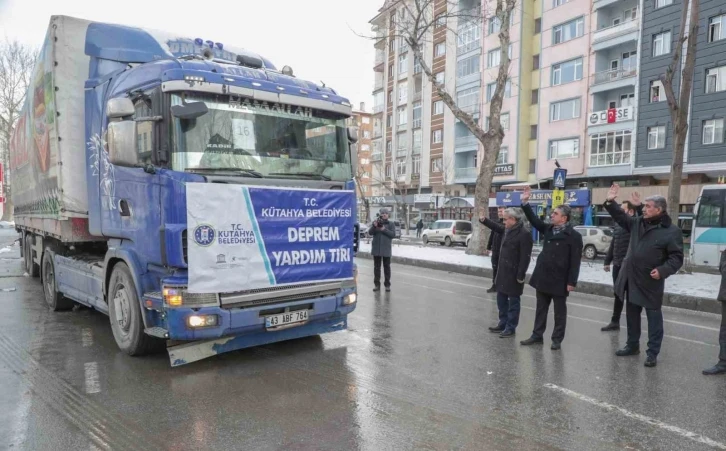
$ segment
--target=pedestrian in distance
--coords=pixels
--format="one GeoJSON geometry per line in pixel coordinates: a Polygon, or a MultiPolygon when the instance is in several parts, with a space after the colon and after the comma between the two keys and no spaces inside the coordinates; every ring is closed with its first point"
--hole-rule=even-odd
{"type": "Polygon", "coordinates": [[[521,342],[522,345],[542,344],[547,324],[547,318],[550,304],[554,302],[554,326],[551,349],[558,351],[565,336],[567,316],[566,300],[570,292],[576,288],[579,275],[583,245],[582,236],[571,225],[571,208],[566,205],[557,206],[550,215],[551,223],[547,224],[538,217],[529,204],[531,193],[530,187],[526,187],[522,195],[522,210],[532,226],[544,236],[543,248],[539,255],[529,284],[536,290],[537,303],[534,328],[531,337],[521,342]]]}
{"type": "MultiPolygon", "coordinates": [[[[504,227],[501,227],[496,229],[489,227],[491,230],[488,240],[487,246],[487,250],[490,256],[493,270],[492,285],[487,291],[487,293],[493,293],[497,292],[494,282],[498,272],[498,267],[499,255],[501,246],[504,227]]],[[[498,207],[497,211],[499,224],[503,226],[503,215],[506,207],[498,207]]]]}
{"type": "Polygon", "coordinates": [[[721,279],[719,291],[717,299],[722,302],[722,314],[719,338],[720,351],[719,356],[719,362],[713,367],[703,370],[703,375],[711,375],[726,374],[726,249],[722,253],[719,267],[721,275],[721,279]]]}
{"type": "Polygon", "coordinates": [[[523,293],[526,274],[530,261],[533,244],[532,234],[524,227],[524,216],[520,209],[509,208],[501,212],[502,223],[489,220],[482,212],[479,220],[484,225],[492,230],[492,235],[501,236],[501,244],[498,255],[499,270],[494,277],[494,284],[497,294],[497,303],[499,314],[499,320],[497,326],[488,328],[492,333],[499,333],[501,338],[513,337],[519,322],[521,299],[523,293]]]}
{"type": "Polygon", "coordinates": [[[615,284],[615,292],[622,299],[626,299],[626,319],[628,330],[626,346],[616,352],[616,356],[628,356],[640,354],[641,314],[644,308],[648,322],[648,347],[645,367],[656,367],[664,332],[663,326],[662,301],[666,278],[677,273],[683,263],[683,239],[681,230],[674,224],[667,212],[667,200],[661,196],[651,196],[645,199],[642,217],[629,217],[615,201],[619,192],[619,185],[613,184],[608,193],[604,207],[619,225],[630,232],[630,241],[628,251],[615,284]]]}
{"type": "Polygon", "coordinates": [[[424,224],[421,218],[417,221],[416,228],[417,238],[420,238],[421,236],[422,230],[424,226],[424,224]]]}
{"type": "Polygon", "coordinates": [[[380,278],[381,274],[381,265],[383,266],[384,276],[384,285],[386,292],[390,292],[391,282],[391,269],[390,265],[392,253],[392,241],[395,236],[395,225],[389,221],[389,213],[387,209],[382,208],[369,229],[369,235],[373,237],[371,249],[371,254],[374,259],[374,287],[373,291],[378,292],[381,288],[380,278]]]}
{"type": "MultiPolygon", "coordinates": [[[[613,236],[605,260],[603,268],[605,272],[612,272],[613,284],[615,285],[624,259],[628,250],[630,239],[630,232],[622,227],[616,224],[613,231],[613,236]]],[[[624,300],[615,293],[613,314],[609,324],[601,328],[601,331],[615,331],[620,330],[620,319],[624,305],[624,300]]],[[[640,200],[640,196],[637,192],[633,192],[630,201],[622,201],[621,208],[631,217],[642,215],[642,208],[640,200]]]]}

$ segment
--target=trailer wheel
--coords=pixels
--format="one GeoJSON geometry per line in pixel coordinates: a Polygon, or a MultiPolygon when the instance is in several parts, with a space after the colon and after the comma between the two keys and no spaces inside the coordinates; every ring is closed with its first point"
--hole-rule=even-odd
{"type": "Polygon", "coordinates": [[[32,257],[33,253],[33,247],[31,241],[33,237],[29,234],[24,237],[24,259],[25,269],[28,274],[32,277],[38,277],[40,274],[40,269],[39,265],[35,264],[32,257]]]}
{"type": "Polygon", "coordinates": [[[120,262],[115,265],[110,279],[108,297],[109,316],[114,337],[119,349],[132,356],[139,356],[147,354],[157,349],[162,341],[149,336],[144,333],[144,327],[140,305],[135,285],[130,271],[126,263],[120,262]]]}
{"type": "Polygon", "coordinates": [[[54,258],[54,254],[51,249],[46,249],[43,255],[42,262],[42,280],[45,300],[51,310],[58,311],[70,310],[74,306],[74,302],[64,297],[57,289],[57,284],[55,275],[54,258]]]}

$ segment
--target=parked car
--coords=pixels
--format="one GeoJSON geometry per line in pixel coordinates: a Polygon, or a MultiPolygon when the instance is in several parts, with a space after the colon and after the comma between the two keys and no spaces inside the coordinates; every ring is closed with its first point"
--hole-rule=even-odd
{"type": "Polygon", "coordinates": [[[573,228],[583,236],[583,255],[588,259],[592,260],[596,258],[598,254],[606,254],[613,236],[613,231],[609,228],[593,226],[577,226],[573,228]]]}
{"type": "Polygon", "coordinates": [[[394,222],[395,230],[395,238],[399,238],[400,239],[402,235],[402,223],[399,221],[392,221],[394,222]]]}
{"type": "Polygon", "coordinates": [[[363,223],[359,223],[359,238],[361,239],[369,237],[368,230],[369,232],[370,224],[363,223]]]}
{"type": "Polygon", "coordinates": [[[451,246],[455,244],[467,245],[467,237],[471,235],[472,231],[472,225],[470,221],[460,220],[438,220],[432,224],[429,228],[423,230],[422,235],[422,240],[425,245],[431,242],[437,242],[441,245],[451,246]]]}

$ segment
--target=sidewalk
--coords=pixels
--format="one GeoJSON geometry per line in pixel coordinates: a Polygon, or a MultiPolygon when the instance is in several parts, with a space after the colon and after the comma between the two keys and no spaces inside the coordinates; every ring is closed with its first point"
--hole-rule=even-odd
{"type": "MultiPolygon", "coordinates": [[[[463,274],[476,275],[488,278],[492,277],[491,259],[487,257],[468,255],[456,249],[406,245],[394,243],[392,262],[463,274]]],[[[721,303],[716,300],[721,278],[717,275],[701,273],[677,274],[667,279],[663,305],[668,306],[712,313],[721,313],[721,303]]],[[[577,292],[609,297],[613,294],[611,273],[604,272],[602,262],[595,262],[584,261],[581,266],[577,292]]],[[[370,259],[370,243],[362,242],[357,257],[370,259]]],[[[536,258],[533,257],[528,269],[528,280],[535,267],[536,258]]],[[[487,288],[483,283],[482,288],[487,288]]]]}

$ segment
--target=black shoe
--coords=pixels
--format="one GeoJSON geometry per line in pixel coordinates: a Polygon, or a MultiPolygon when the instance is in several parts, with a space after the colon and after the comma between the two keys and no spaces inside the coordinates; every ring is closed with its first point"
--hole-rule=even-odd
{"type": "Polygon", "coordinates": [[[616,352],[616,356],[632,356],[640,354],[640,350],[639,348],[635,348],[628,345],[625,346],[625,347],[621,349],[616,352]]]}
{"type": "Polygon", "coordinates": [[[601,328],[601,331],[616,331],[620,330],[620,326],[619,323],[612,322],[607,325],[601,328]]]}
{"type": "Polygon", "coordinates": [[[488,330],[493,333],[501,333],[506,329],[502,326],[495,326],[493,327],[489,327],[488,330]]]}
{"type": "Polygon", "coordinates": [[[541,338],[535,338],[531,337],[527,339],[520,342],[520,344],[526,346],[536,344],[543,344],[543,339],[541,338]]]}
{"type": "Polygon", "coordinates": [[[561,348],[561,343],[557,342],[553,342],[551,345],[551,350],[560,350],[561,348]]]}
{"type": "Polygon", "coordinates": [[[511,330],[505,330],[498,336],[501,338],[508,338],[513,337],[515,336],[515,332],[511,330]]]}
{"type": "Polygon", "coordinates": [[[388,292],[392,291],[391,290],[391,287],[389,286],[390,287],[385,287],[385,291],[388,292]]]}
{"type": "Polygon", "coordinates": [[[726,362],[719,362],[719,363],[712,367],[704,370],[701,372],[705,375],[713,375],[726,374],[726,362]]]}
{"type": "Polygon", "coordinates": [[[493,286],[491,287],[485,292],[490,293],[495,293],[497,291],[495,287],[493,286]]]}
{"type": "Polygon", "coordinates": [[[378,292],[380,291],[380,287],[378,286],[374,287],[373,290],[374,292],[378,292]]]}
{"type": "Polygon", "coordinates": [[[644,363],[645,366],[648,367],[655,367],[657,364],[657,358],[654,356],[648,355],[644,363]]]}

